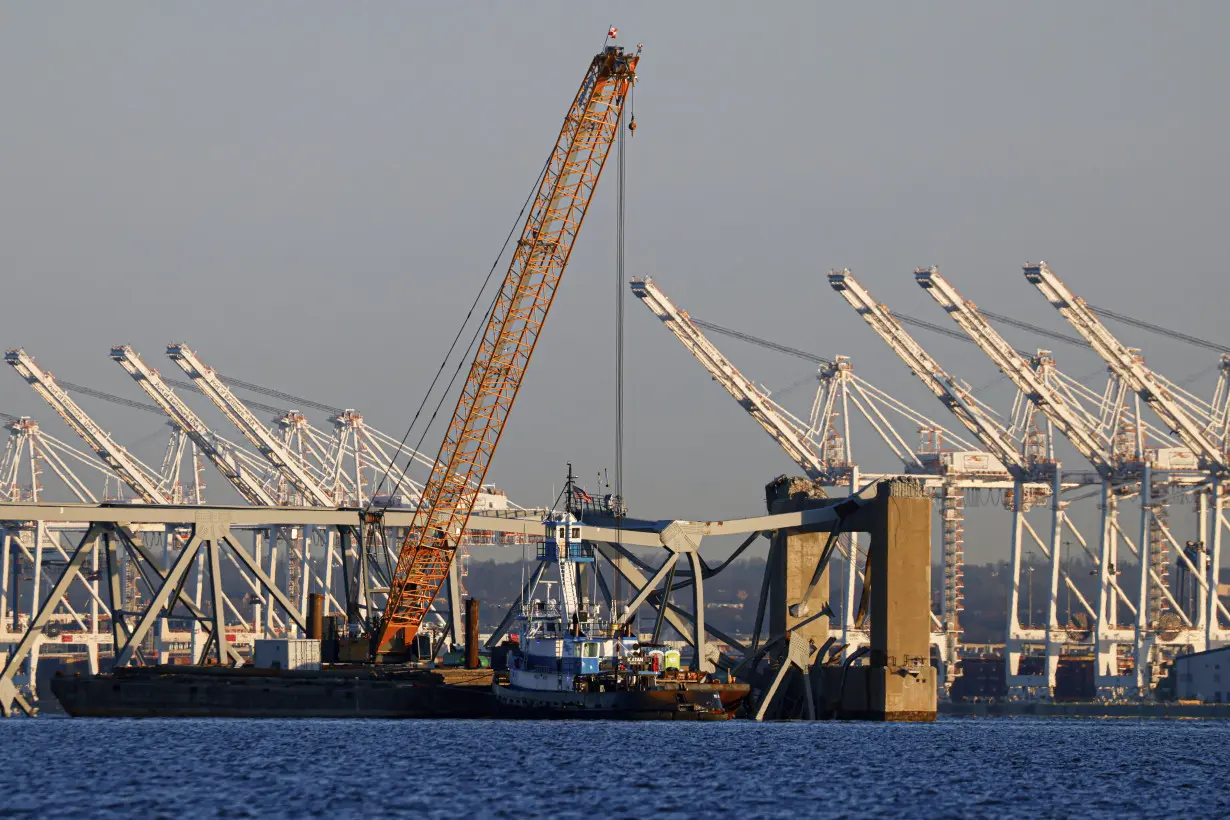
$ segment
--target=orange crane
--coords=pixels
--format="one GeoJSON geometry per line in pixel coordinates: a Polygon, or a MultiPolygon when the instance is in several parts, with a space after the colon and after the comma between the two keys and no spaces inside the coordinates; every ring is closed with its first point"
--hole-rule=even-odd
{"type": "Polygon", "coordinates": [[[620,46],[606,45],[593,59],[567,115],[544,172],[537,194],[490,314],[433,469],[421,495],[414,524],[402,544],[374,647],[377,654],[400,655],[409,644],[441,589],[514,402],[606,160],[617,135],[623,108],[634,82],[641,49],[629,55],[620,46]]]}

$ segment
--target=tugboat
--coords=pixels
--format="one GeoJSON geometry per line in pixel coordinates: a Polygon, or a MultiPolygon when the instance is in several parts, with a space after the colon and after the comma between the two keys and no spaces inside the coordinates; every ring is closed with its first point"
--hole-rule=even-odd
{"type": "Polygon", "coordinates": [[[679,651],[640,643],[627,623],[621,622],[615,611],[605,620],[598,605],[582,601],[578,591],[578,569],[594,563],[593,546],[584,540],[584,525],[572,511],[574,492],[571,470],[565,492],[568,501],[565,512],[544,520],[545,536],[538,550],[537,560],[557,564],[559,576],[560,599],[551,598],[552,581],[540,581],[547,591],[545,600],[527,596],[512,630],[514,645],[508,653],[507,682],[492,683],[499,717],[643,720],[723,720],[732,718],[750,691],[748,684],[719,680],[703,672],[680,669],[679,651]]]}

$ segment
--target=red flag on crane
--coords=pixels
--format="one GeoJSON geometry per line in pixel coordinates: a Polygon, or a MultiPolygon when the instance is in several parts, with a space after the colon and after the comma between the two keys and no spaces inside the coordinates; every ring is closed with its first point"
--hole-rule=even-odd
{"type": "Polygon", "coordinates": [[[607,36],[609,40],[610,39],[616,38],[618,34],[618,29],[613,26],[609,28],[607,36]]]}

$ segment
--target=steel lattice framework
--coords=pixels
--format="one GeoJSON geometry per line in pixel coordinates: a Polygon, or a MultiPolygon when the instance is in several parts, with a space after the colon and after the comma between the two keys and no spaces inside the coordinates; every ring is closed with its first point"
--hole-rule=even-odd
{"type": "Polygon", "coordinates": [[[463,389],[419,505],[421,526],[412,528],[402,545],[377,643],[384,650],[395,632],[411,638],[444,583],[462,532],[501,435],[616,134],[627,95],[634,82],[639,53],[629,55],[619,46],[607,46],[593,59],[565,119],[507,273],[496,298],[463,389]]]}

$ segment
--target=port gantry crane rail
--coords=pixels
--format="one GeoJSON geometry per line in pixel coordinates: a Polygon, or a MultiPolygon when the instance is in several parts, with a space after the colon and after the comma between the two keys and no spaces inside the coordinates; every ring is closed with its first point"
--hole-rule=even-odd
{"type": "Polygon", "coordinates": [[[45,371],[22,348],[6,351],[5,359],[64,420],[109,467],[147,504],[166,504],[172,501],[149,469],[116,442],[57,384],[51,374],[45,371]]]}
{"type": "MultiPolygon", "coordinates": [[[[1199,583],[1206,598],[1199,614],[1204,622],[1206,646],[1230,638],[1230,631],[1220,626],[1219,612],[1230,618],[1219,598],[1217,581],[1221,570],[1223,529],[1230,527],[1224,516],[1224,484],[1230,465],[1226,450],[1216,442],[1216,429],[1210,424],[1202,425],[1188,413],[1180,399],[1168,388],[1165,380],[1144,364],[1143,357],[1125,345],[1104,326],[1090,307],[1070,290],[1044,262],[1022,266],[1025,277],[1090,345],[1118,376],[1124,380],[1185,445],[1194,451],[1210,478],[1209,496],[1201,495],[1201,510],[1212,500],[1212,551],[1200,553],[1201,569],[1188,566],[1199,583]],[[1215,438],[1210,438],[1206,431],[1213,432],[1215,438]]],[[[1159,523],[1149,505],[1153,467],[1146,461],[1141,478],[1142,520],[1142,564],[1147,562],[1148,540],[1145,536],[1150,516],[1159,523]]],[[[1190,565],[1190,558],[1172,542],[1178,555],[1190,565]]],[[[1206,527],[1202,521],[1201,538],[1206,538],[1206,527]]],[[[1137,617],[1138,631],[1142,628],[1142,617],[1137,617]]],[[[1146,649],[1138,645],[1138,657],[1146,649]]],[[[1227,359],[1223,354],[1223,375],[1227,359]]]]}
{"type": "MultiPolygon", "coordinates": [[[[1046,416],[1079,453],[1093,465],[1101,480],[1102,512],[1098,551],[1093,560],[1099,571],[1099,596],[1096,639],[1097,664],[1095,671],[1099,692],[1108,696],[1126,689],[1133,684],[1118,674],[1118,643],[1123,637],[1117,623],[1113,593],[1123,599],[1135,617],[1134,641],[1137,661],[1134,687],[1142,694],[1153,678],[1143,673],[1154,636],[1147,636],[1150,580],[1169,598],[1177,612],[1181,612],[1158,572],[1148,561],[1148,529],[1142,525],[1140,555],[1142,568],[1140,593],[1134,607],[1115,580],[1117,536],[1122,533],[1117,520],[1117,503],[1124,483],[1135,483],[1136,462],[1117,457],[1108,431],[1102,432],[1073,405],[991,326],[988,320],[933,267],[915,269],[915,279],[988,356],[1046,416]]],[[[1052,499],[1051,579],[1046,632],[1047,654],[1047,687],[1053,690],[1060,646],[1066,638],[1057,618],[1058,581],[1062,530],[1065,525],[1085,544],[1058,498],[1060,464],[1055,464],[1055,495],[1052,499]]],[[[1017,680],[1015,668],[1022,634],[1015,608],[1010,608],[1009,632],[1018,636],[1009,638],[1009,675],[1017,680]]],[[[1148,487],[1142,486],[1142,504],[1148,509],[1148,487]]],[[[1184,640],[1192,637],[1190,630],[1178,630],[1184,640]]],[[[1145,425],[1138,420],[1137,430],[1144,431],[1145,425]]],[[[1137,458],[1143,457],[1143,449],[1138,446],[1137,458]]],[[[1112,368],[1114,376],[1123,376],[1112,368]]]]}
{"type": "Polygon", "coordinates": [[[413,637],[446,578],[459,540],[498,443],[621,122],[624,103],[634,83],[641,50],[629,55],[617,45],[607,45],[593,58],[566,117],[542,177],[538,192],[491,311],[444,440],[420,499],[415,525],[403,543],[375,645],[377,652],[390,651],[395,634],[404,641],[413,637]]]}

